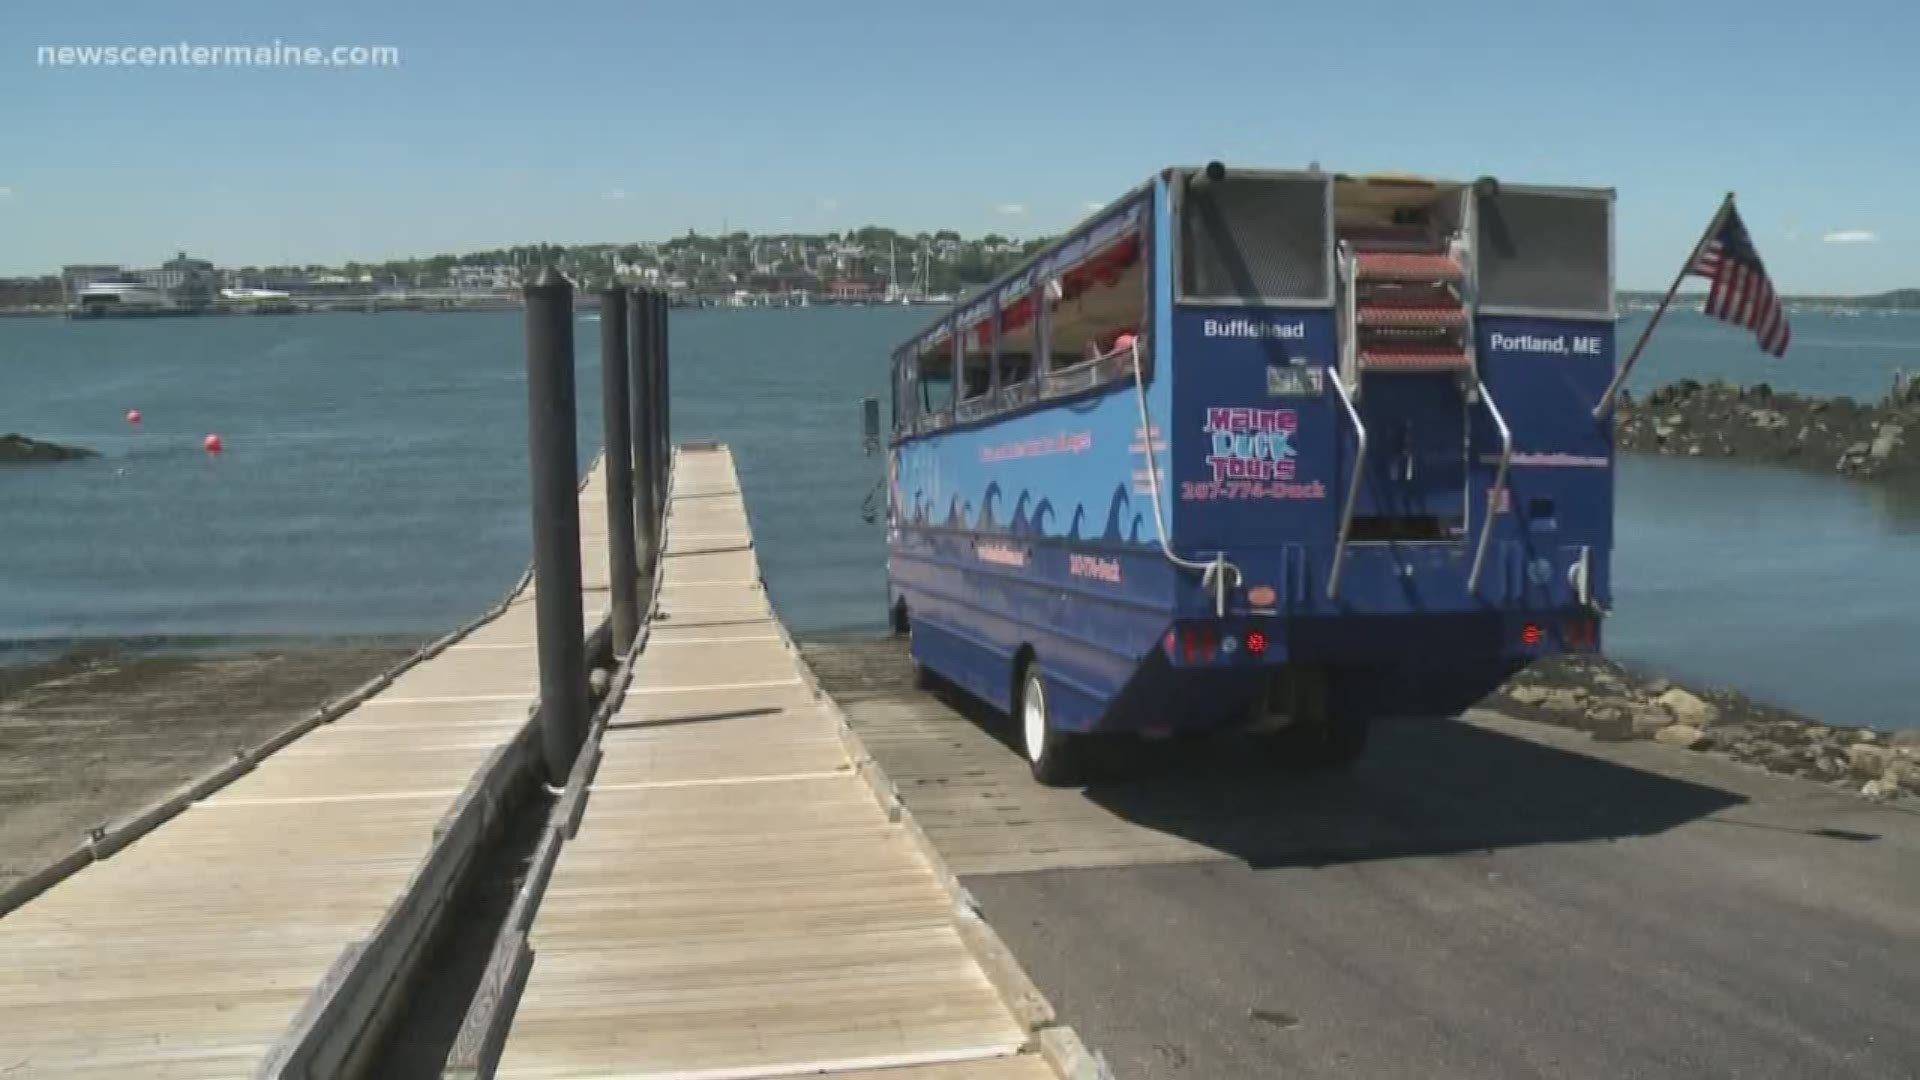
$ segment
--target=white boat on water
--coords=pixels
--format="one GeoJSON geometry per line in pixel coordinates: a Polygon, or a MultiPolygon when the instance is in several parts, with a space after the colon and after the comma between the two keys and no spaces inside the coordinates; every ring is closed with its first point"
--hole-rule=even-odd
{"type": "Polygon", "coordinates": [[[162,290],[145,282],[130,279],[96,281],[83,286],[75,296],[76,305],[81,311],[98,313],[112,311],[153,311],[170,309],[176,306],[172,299],[162,290]]]}

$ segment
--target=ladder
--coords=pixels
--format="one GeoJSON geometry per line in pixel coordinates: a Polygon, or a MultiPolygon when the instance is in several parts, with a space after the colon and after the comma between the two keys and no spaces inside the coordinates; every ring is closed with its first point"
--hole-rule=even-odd
{"type": "Polygon", "coordinates": [[[1455,245],[1416,226],[1378,226],[1344,228],[1338,250],[1343,297],[1341,327],[1343,374],[1350,392],[1362,394],[1362,375],[1375,373],[1436,372],[1474,373],[1472,312],[1465,296],[1466,272],[1455,245]]]}
{"type": "Polygon", "coordinates": [[[1468,593],[1476,593],[1491,535],[1494,515],[1505,485],[1513,449],[1511,431],[1478,374],[1470,287],[1460,239],[1437,235],[1423,224],[1343,227],[1338,243],[1340,368],[1336,386],[1356,434],[1356,458],[1341,516],[1327,590],[1328,600],[1336,600],[1368,444],[1365,426],[1355,403],[1363,398],[1366,378],[1373,375],[1452,374],[1468,405],[1484,404],[1501,436],[1502,452],[1487,504],[1468,580],[1468,593]]]}

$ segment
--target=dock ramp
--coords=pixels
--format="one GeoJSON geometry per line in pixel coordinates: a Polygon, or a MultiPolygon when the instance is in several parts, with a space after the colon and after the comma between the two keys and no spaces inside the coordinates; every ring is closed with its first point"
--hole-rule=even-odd
{"type": "Polygon", "coordinates": [[[714,446],[679,451],[657,607],[624,704],[599,733],[599,765],[577,797],[578,830],[561,846],[524,938],[531,955],[523,987],[471,1022],[500,1027],[499,1047],[449,1073],[546,1080],[568,1077],[739,1078],[829,1075],[894,1080],[1012,1080],[1059,1075],[1057,1047],[1070,1038],[964,900],[871,765],[830,700],[819,692],[766,598],[731,453],[714,446]]]}

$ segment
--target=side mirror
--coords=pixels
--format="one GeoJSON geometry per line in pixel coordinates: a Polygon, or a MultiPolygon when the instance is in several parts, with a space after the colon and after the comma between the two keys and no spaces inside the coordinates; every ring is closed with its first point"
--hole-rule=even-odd
{"type": "Polygon", "coordinates": [[[862,400],[864,441],[866,453],[870,455],[877,451],[881,443],[880,403],[877,397],[868,396],[862,400]]]}

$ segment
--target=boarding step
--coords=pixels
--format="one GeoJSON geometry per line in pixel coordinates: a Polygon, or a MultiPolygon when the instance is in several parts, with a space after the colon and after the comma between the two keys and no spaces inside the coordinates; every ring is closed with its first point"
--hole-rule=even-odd
{"type": "Polygon", "coordinates": [[[1454,347],[1382,347],[1363,347],[1358,354],[1359,369],[1364,372],[1448,372],[1472,370],[1474,363],[1470,353],[1454,347]]]}
{"type": "Polygon", "coordinates": [[[1357,323],[1363,329],[1374,330],[1422,329],[1457,330],[1466,325],[1466,310],[1458,303],[1380,302],[1367,302],[1357,305],[1357,323]]]}
{"type": "Polygon", "coordinates": [[[1449,253],[1370,250],[1358,250],[1354,254],[1356,272],[1362,283],[1377,281],[1403,281],[1456,283],[1464,279],[1464,270],[1459,261],[1449,253]]]}
{"type": "Polygon", "coordinates": [[[1358,249],[1375,250],[1430,252],[1443,245],[1437,241],[1433,230],[1425,225],[1385,224],[1344,224],[1339,230],[1339,239],[1358,249]]]}

